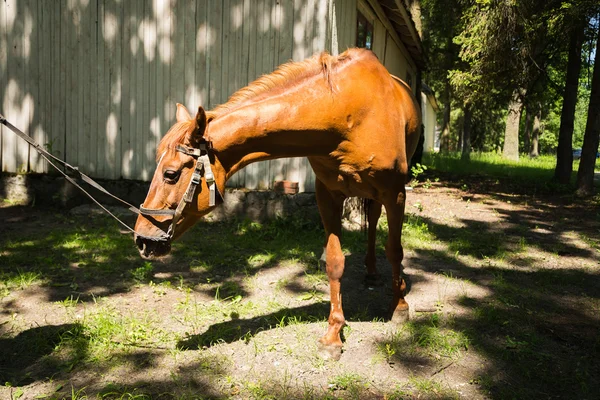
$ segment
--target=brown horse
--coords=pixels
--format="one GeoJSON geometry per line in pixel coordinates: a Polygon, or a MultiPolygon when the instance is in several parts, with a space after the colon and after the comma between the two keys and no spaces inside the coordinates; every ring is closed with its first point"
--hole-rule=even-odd
{"type": "Polygon", "coordinates": [[[177,104],[177,121],[161,141],[157,153],[158,165],[135,228],[137,234],[135,240],[143,257],[161,256],[169,252],[171,243],[222,201],[219,194],[224,192],[226,180],[249,163],[277,158],[307,156],[316,176],[316,197],[326,235],[325,250],[331,302],[328,330],[319,341],[324,354],[338,359],[342,346],[340,332],[345,323],[341,301],[340,282],[344,269],[344,256],[340,245],[342,205],[345,197],[356,196],[374,200],[368,214],[369,229],[367,258],[367,279],[378,277],[375,262],[375,227],[383,204],[386,208],[389,230],[385,253],[393,269],[393,289],[392,322],[402,322],[408,318],[408,305],[404,299],[406,284],[401,274],[403,254],[401,235],[405,205],[405,184],[407,180],[409,160],[417,145],[421,124],[419,107],[409,87],[399,79],[390,75],[371,51],[351,49],[336,57],[323,53],[302,62],[294,62],[283,65],[276,71],[257,80],[233,95],[228,102],[206,113],[201,106],[193,119],[184,106],[177,104]]]}

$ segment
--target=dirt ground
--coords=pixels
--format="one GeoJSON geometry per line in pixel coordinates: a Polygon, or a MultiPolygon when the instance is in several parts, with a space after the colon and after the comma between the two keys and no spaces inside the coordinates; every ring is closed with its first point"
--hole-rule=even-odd
{"type": "MultiPolygon", "coordinates": [[[[114,313],[151,319],[156,339],[112,357],[112,363],[92,362],[52,372],[39,354],[24,362],[20,372],[29,377],[20,387],[0,387],[0,399],[93,397],[115,387],[113,398],[130,398],[146,392],[153,398],[456,398],[473,399],[518,397],[535,392],[538,398],[568,398],[568,392],[579,398],[598,398],[598,362],[589,363],[586,358],[570,359],[568,354],[598,353],[598,329],[600,325],[600,265],[598,208],[560,197],[544,198],[487,191],[486,187],[465,189],[436,183],[408,191],[407,211],[415,227],[425,223],[429,239],[406,245],[404,265],[409,284],[408,298],[415,327],[426,326],[432,315],[445,321],[440,326],[469,336],[469,343],[450,355],[437,350],[397,351],[399,328],[388,321],[387,308],[391,300],[391,269],[381,251],[378,257],[379,271],[384,278],[381,287],[364,286],[363,253],[348,254],[342,290],[348,326],[344,329],[344,349],[340,361],[324,361],[317,355],[317,340],[326,330],[328,288],[325,282],[308,281],[303,263],[283,262],[238,279],[245,292],[239,304],[224,306],[219,318],[207,324],[191,321],[194,307],[214,303],[214,293],[201,288],[186,292],[175,285],[159,287],[146,284],[119,289],[120,278],[80,285],[76,288],[35,285],[12,291],[0,300],[0,347],[14,345],[18,338],[35,337],[34,330],[70,326],[98,307],[109,307],[114,313]],[[580,375],[546,392],[535,370],[569,369],[548,376],[580,375]],[[264,303],[266,298],[287,310],[245,315],[243,305],[264,303]],[[85,300],[70,309],[56,301],[76,292],[85,300]],[[520,337],[520,322],[537,334],[520,337]],[[285,323],[296,315],[303,315],[303,323],[285,323]],[[568,359],[554,366],[554,357],[568,359]],[[130,397],[118,397],[126,387],[130,397]],[[302,295],[311,289],[315,299],[302,295]],[[314,315],[315,322],[306,321],[306,315],[314,315]],[[531,391],[522,391],[529,381],[531,391]],[[254,334],[240,338],[246,331],[254,334]]],[[[51,230],[57,213],[37,208],[17,208],[5,204],[0,210],[2,233],[51,230]]],[[[155,281],[187,279],[194,274],[188,263],[174,257],[162,263],[153,271],[155,281]]]]}

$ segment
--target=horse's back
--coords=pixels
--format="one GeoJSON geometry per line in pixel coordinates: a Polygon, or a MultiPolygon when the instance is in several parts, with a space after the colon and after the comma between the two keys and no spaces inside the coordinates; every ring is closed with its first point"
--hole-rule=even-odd
{"type": "Polygon", "coordinates": [[[402,190],[408,173],[408,163],[416,147],[421,122],[419,107],[409,87],[404,83],[391,75],[372,52],[358,49],[353,49],[341,55],[345,58],[334,79],[334,92],[338,99],[330,117],[335,120],[343,121],[344,125],[341,129],[343,135],[338,148],[327,157],[311,157],[310,161],[319,179],[325,182],[328,187],[342,192],[348,196],[368,197],[377,199],[381,192],[402,190]]]}

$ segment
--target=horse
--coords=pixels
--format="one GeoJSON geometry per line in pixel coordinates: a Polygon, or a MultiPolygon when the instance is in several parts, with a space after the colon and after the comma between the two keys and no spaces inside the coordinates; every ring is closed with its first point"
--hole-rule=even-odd
{"type": "Polygon", "coordinates": [[[157,165],[148,193],[136,222],[134,240],[143,258],[162,257],[170,252],[172,242],[221,203],[227,180],[239,170],[254,162],[286,157],[307,157],[316,177],[315,184],[316,199],[325,233],[324,255],[330,290],[330,311],[327,331],[319,340],[320,352],[327,358],[339,359],[342,349],[340,333],[345,324],[340,288],[345,261],[340,242],[343,201],[349,196],[370,199],[372,204],[367,210],[368,243],[365,261],[368,281],[379,280],[375,259],[375,236],[377,220],[385,206],[389,230],[385,250],[386,256],[392,267],[393,300],[390,311],[392,323],[400,324],[408,319],[409,306],[405,299],[406,283],[402,273],[403,251],[401,237],[404,215],[409,162],[419,140],[421,123],[420,108],[409,86],[398,78],[390,74],[370,50],[350,49],[335,57],[324,52],[303,61],[283,64],[273,73],[265,75],[233,94],[227,102],[207,112],[200,105],[194,118],[183,105],[177,103],[176,122],[158,144],[157,165]]]}

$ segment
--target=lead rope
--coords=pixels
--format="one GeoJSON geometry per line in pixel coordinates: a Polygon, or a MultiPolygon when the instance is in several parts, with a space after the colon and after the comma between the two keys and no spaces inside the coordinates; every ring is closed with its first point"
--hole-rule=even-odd
{"type": "Polygon", "coordinates": [[[137,235],[137,232],[115,215],[98,201],[87,191],[80,185],[49,159],[52,159],[60,163],[65,167],[77,173],[83,181],[100,191],[119,201],[128,206],[129,210],[137,214],[141,213],[138,208],[112,194],[88,176],[80,171],[79,169],[56,157],[44,149],[29,136],[21,131],[13,125],[0,113],[0,123],[4,125],[20,137],[26,141],[53,167],[61,174],[65,177],[65,179],[79,189],[97,205],[118,222],[129,231],[137,235]]]}

